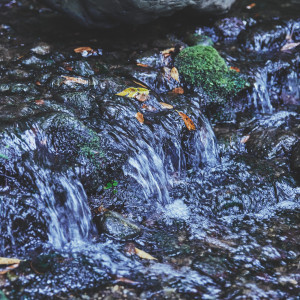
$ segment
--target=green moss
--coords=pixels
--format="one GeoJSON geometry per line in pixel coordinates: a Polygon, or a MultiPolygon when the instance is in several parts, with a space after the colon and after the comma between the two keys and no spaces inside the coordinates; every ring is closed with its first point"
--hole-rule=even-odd
{"type": "Polygon", "coordinates": [[[175,63],[181,77],[188,84],[195,86],[200,86],[209,96],[213,98],[212,100],[219,100],[227,97],[236,95],[245,85],[245,81],[236,71],[230,70],[227,66],[225,61],[213,47],[209,46],[202,46],[199,45],[186,48],[181,51],[176,58],[175,63]]]}

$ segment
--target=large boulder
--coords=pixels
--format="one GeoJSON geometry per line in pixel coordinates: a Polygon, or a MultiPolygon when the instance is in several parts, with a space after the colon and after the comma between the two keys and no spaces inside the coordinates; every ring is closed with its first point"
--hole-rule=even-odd
{"type": "Polygon", "coordinates": [[[189,8],[199,12],[209,12],[218,13],[223,12],[229,9],[235,0],[171,0],[167,1],[155,0],[100,0],[74,0],[70,1],[66,0],[44,0],[57,9],[66,13],[83,24],[88,27],[92,27],[107,28],[114,27],[123,23],[132,24],[140,24],[149,22],[161,16],[167,16],[185,8],[189,8]]]}

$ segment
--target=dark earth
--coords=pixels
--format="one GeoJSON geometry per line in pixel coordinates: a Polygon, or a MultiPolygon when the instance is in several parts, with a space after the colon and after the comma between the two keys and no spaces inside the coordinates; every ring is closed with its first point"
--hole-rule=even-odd
{"type": "Polygon", "coordinates": [[[7,265],[0,265],[0,299],[292,299],[298,299],[300,292],[299,252],[300,188],[299,46],[300,36],[299,1],[257,1],[255,7],[248,1],[237,1],[227,14],[198,16],[180,13],[138,26],[126,25],[113,29],[87,29],[38,1],[2,1],[0,5],[0,257],[21,258],[20,264],[9,270],[7,265]],[[200,86],[192,86],[181,77],[177,80],[170,75],[181,49],[196,45],[213,46],[225,60],[248,84],[235,95],[230,95],[217,100],[200,86]],[[130,87],[150,90],[146,101],[115,95],[130,87]],[[189,130],[178,112],[186,114],[194,123],[196,130],[189,130]],[[150,254],[154,259],[139,257],[136,248],[150,254]],[[144,116],[143,125],[136,117],[138,112],[144,116]],[[73,51],[79,47],[91,47],[84,51],[73,51]],[[170,109],[162,106],[160,102],[172,105],[170,109]]]}

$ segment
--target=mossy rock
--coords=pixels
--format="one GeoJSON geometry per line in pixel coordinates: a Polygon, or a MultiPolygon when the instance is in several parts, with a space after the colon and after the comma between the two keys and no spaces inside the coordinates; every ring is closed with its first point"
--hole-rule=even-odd
{"type": "Polygon", "coordinates": [[[189,85],[202,87],[205,92],[212,98],[212,101],[217,101],[224,100],[224,98],[230,97],[236,95],[245,85],[245,80],[235,71],[229,69],[225,61],[213,47],[198,45],[197,46],[189,47],[182,50],[175,59],[175,65],[177,68],[182,79],[189,85]]]}

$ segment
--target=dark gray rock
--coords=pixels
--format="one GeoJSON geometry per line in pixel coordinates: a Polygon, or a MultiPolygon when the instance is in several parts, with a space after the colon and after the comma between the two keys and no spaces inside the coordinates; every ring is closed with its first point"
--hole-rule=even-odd
{"type": "Polygon", "coordinates": [[[167,1],[153,0],[129,0],[125,1],[115,0],[75,0],[71,1],[57,0],[44,0],[57,9],[66,13],[83,24],[88,27],[101,27],[107,28],[114,27],[123,23],[130,24],[142,24],[153,20],[161,16],[168,16],[187,7],[199,12],[211,12],[218,13],[226,11],[233,4],[234,0],[171,0],[167,1]]]}

